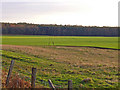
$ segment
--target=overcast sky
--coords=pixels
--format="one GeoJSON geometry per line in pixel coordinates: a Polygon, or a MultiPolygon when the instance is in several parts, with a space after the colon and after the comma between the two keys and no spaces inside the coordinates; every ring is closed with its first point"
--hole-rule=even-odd
{"type": "Polygon", "coordinates": [[[15,23],[19,22],[23,22],[39,24],[68,24],[75,25],[100,26],[117,26],[118,24],[118,1],[120,0],[18,0],[20,1],[14,0],[2,0],[2,22],[15,22],[15,23]]]}

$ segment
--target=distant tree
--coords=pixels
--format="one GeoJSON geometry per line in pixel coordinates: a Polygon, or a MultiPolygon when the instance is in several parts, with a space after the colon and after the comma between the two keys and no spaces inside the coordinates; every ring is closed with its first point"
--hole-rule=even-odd
{"type": "Polygon", "coordinates": [[[119,31],[118,27],[111,27],[103,26],[105,27],[92,26],[72,25],[65,25],[49,24],[30,24],[23,22],[25,23],[2,23],[2,34],[15,35],[43,35],[58,36],[118,36],[119,31]]]}

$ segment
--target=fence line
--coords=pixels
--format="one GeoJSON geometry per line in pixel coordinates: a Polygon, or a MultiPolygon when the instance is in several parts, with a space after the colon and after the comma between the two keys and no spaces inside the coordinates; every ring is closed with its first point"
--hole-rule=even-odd
{"type": "Polygon", "coordinates": [[[34,88],[35,88],[35,84],[36,76],[37,69],[36,68],[32,68],[32,72],[31,79],[31,87],[34,88]]]}
{"type": "MultiPolygon", "coordinates": [[[[31,88],[35,88],[36,76],[37,69],[36,68],[32,68],[32,73],[27,72],[27,70],[22,68],[23,67],[17,66],[20,68],[24,70],[26,70],[27,73],[31,74],[31,88]]],[[[8,75],[6,81],[6,88],[9,84],[9,79],[11,75],[14,64],[14,62],[16,61],[12,60],[10,65],[8,75]]],[[[48,81],[49,86],[54,90],[56,89],[54,85],[50,79],[48,81]]],[[[68,80],[68,90],[72,90],[72,80],[68,80]]],[[[42,79],[42,81],[43,81],[43,80],[42,79]]]]}
{"type": "Polygon", "coordinates": [[[68,90],[72,90],[72,80],[68,80],[68,90]]]}
{"type": "Polygon", "coordinates": [[[7,77],[6,84],[6,88],[8,86],[10,77],[11,75],[14,64],[14,60],[12,60],[10,66],[9,71],[7,77]]]}
{"type": "Polygon", "coordinates": [[[50,79],[48,81],[50,87],[54,90],[55,90],[55,87],[50,79]]]}

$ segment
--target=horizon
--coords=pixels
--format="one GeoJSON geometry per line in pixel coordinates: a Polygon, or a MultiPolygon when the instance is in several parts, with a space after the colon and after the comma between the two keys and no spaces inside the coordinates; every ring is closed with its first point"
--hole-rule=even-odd
{"type": "Polygon", "coordinates": [[[93,26],[92,25],[90,26],[85,25],[87,26],[84,25],[80,25],[68,24],[38,24],[34,23],[22,22],[0,22],[0,23],[4,23],[15,24],[20,24],[18,23],[23,24],[25,24],[23,23],[28,24],[41,25],[56,25],[60,26],[58,25],[67,26],[75,26],[88,27],[120,27],[118,26],[93,26]]]}
{"type": "Polygon", "coordinates": [[[48,24],[67,25],[75,25],[80,26],[78,25],[87,26],[96,26],[101,27],[105,26],[112,27],[118,27],[118,1],[120,0],[105,0],[107,1],[100,0],[102,1],[94,0],[91,1],[87,0],[55,0],[50,0],[52,1],[44,0],[46,1],[39,0],[39,2],[38,2],[35,0],[30,0],[26,2],[22,1],[24,0],[18,2],[13,0],[8,0],[12,2],[9,2],[6,0],[6,2],[3,2],[2,0],[2,22],[16,23],[23,22],[35,24],[48,24]]]}

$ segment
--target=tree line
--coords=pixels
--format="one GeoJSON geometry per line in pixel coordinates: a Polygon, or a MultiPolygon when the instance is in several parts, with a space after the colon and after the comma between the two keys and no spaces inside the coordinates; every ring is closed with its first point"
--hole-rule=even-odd
{"type": "Polygon", "coordinates": [[[22,23],[3,23],[2,21],[1,25],[2,23],[2,34],[5,35],[42,35],[57,36],[118,36],[118,27],[107,27],[103,26],[105,27],[92,26],[88,26],[74,25],[64,25],[48,24],[38,24],[22,23]]]}

